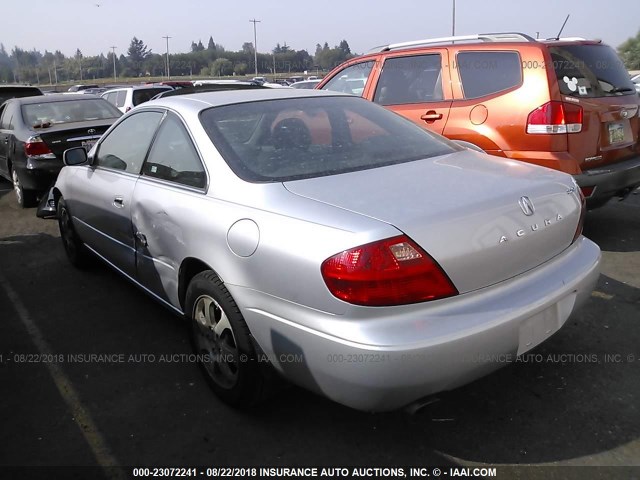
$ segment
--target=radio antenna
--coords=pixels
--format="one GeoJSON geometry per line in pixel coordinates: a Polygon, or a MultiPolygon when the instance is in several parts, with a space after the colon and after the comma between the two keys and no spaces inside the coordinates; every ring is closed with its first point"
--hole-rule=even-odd
{"type": "Polygon", "coordinates": [[[558,34],[556,38],[556,40],[559,40],[560,38],[560,36],[566,25],[570,16],[570,14],[568,14],[558,34]]]}

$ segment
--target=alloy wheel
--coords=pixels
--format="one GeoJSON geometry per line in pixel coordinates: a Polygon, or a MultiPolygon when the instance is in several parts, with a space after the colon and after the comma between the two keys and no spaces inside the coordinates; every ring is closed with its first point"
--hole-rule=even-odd
{"type": "Polygon", "coordinates": [[[199,353],[208,355],[202,363],[211,379],[222,388],[229,389],[233,388],[238,381],[239,373],[238,363],[239,359],[238,348],[229,318],[221,306],[211,297],[207,295],[202,295],[196,300],[193,313],[196,346],[199,353]]]}

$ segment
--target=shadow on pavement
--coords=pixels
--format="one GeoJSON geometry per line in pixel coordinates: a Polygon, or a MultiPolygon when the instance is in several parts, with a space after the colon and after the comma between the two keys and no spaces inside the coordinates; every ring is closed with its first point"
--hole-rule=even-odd
{"type": "MultiPolygon", "coordinates": [[[[66,262],[60,239],[45,235],[4,238],[0,242],[0,266],[55,352],[66,356],[62,368],[75,386],[121,464],[158,465],[216,464],[255,465],[441,465],[456,462],[446,456],[484,463],[535,463],[561,461],[606,452],[640,438],[640,378],[637,374],[640,362],[628,363],[625,356],[640,353],[639,290],[602,276],[597,289],[604,295],[593,297],[554,337],[530,353],[529,361],[516,363],[463,388],[441,394],[438,401],[412,416],[402,411],[383,414],[357,412],[295,387],[285,388],[267,403],[249,412],[234,411],[220,402],[209,390],[194,361],[187,360],[191,351],[186,324],[102,264],[87,272],[77,271],[66,262]],[[124,362],[76,361],[91,354],[123,354],[124,362]],[[606,354],[621,354],[619,363],[606,354]],[[163,355],[175,360],[161,361],[163,355]]],[[[16,421],[4,423],[16,431],[6,431],[14,445],[0,453],[0,463],[49,463],[48,446],[66,444],[62,434],[24,425],[32,413],[17,396],[8,407],[16,421]]],[[[22,330],[11,306],[0,294],[0,310],[5,324],[15,324],[14,335],[22,330]]],[[[0,346],[22,344],[5,337],[0,346]]],[[[40,398],[37,403],[47,412],[48,399],[40,398]]],[[[15,379],[25,366],[12,365],[15,379]]],[[[73,462],[73,453],[67,453],[67,462],[73,462]]]]}

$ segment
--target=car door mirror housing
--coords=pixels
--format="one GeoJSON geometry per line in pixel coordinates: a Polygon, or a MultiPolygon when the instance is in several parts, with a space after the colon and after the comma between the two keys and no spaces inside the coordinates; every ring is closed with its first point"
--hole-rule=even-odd
{"type": "Polygon", "coordinates": [[[88,165],[89,161],[86,149],[83,147],[76,147],[65,150],[63,154],[63,163],[67,166],[88,165]]]}

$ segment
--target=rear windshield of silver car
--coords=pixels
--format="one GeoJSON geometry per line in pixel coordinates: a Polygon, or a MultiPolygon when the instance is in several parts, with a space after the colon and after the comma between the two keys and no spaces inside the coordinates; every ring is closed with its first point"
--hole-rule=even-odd
{"type": "Polygon", "coordinates": [[[53,125],[67,123],[109,119],[118,117],[122,114],[104,99],[75,100],[37,103],[26,104],[22,106],[22,113],[25,124],[33,128],[47,128],[53,125]]]}
{"type": "Polygon", "coordinates": [[[549,47],[560,90],[563,95],[588,98],[627,95],[636,95],[636,90],[623,63],[611,47],[604,45],[569,45],[571,46],[549,47]]]}
{"type": "Polygon", "coordinates": [[[200,117],[203,126],[231,169],[242,179],[252,182],[280,182],[338,174],[408,162],[453,152],[459,148],[440,137],[426,131],[409,121],[361,98],[344,97],[318,97],[270,100],[214,107],[203,111],[200,117]]]}

